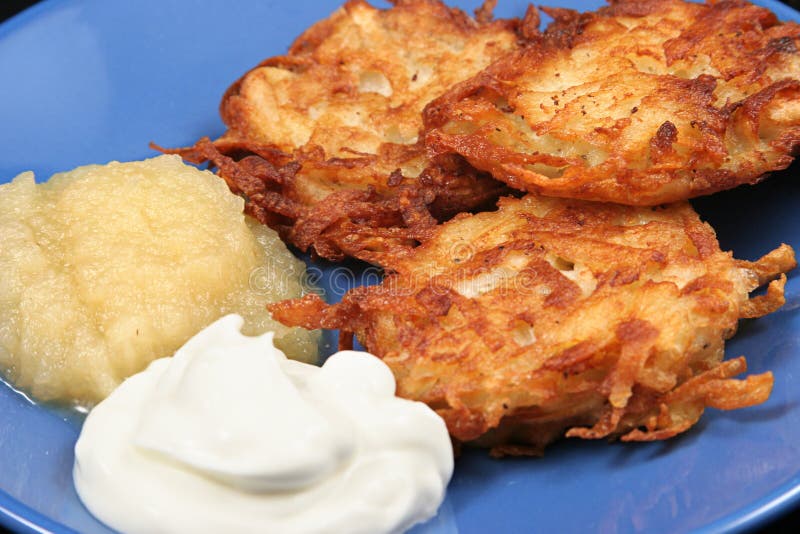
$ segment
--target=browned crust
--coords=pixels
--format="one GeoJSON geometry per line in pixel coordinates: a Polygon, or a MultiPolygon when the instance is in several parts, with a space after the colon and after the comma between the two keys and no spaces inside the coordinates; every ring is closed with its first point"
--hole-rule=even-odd
{"type": "Polygon", "coordinates": [[[429,206],[434,204],[440,190],[435,182],[422,186],[397,185],[391,194],[380,194],[372,188],[364,190],[342,190],[333,193],[317,204],[309,205],[293,199],[291,193],[293,183],[302,164],[287,157],[285,166],[278,167],[256,154],[247,155],[238,161],[221,153],[209,138],[203,138],[189,149],[170,150],[156,147],[167,153],[178,153],[191,162],[209,162],[226,182],[233,193],[244,196],[246,213],[279,232],[282,238],[304,251],[311,249],[319,256],[335,260],[342,259],[345,255],[371,261],[375,252],[390,253],[397,247],[406,248],[424,240],[436,223],[429,210],[429,206]]]}

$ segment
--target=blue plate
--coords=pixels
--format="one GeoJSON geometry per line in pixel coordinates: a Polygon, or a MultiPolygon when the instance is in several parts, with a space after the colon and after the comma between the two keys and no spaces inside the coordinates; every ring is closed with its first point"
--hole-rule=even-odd
{"type": "MultiPolygon", "coordinates": [[[[234,3],[191,0],[119,2],[47,0],[0,27],[0,181],[7,181],[23,170],[34,170],[41,179],[78,165],[151,157],[150,140],[169,146],[189,145],[202,135],[219,135],[225,130],[217,115],[218,101],[229,84],[263,58],[284,52],[291,40],[314,21],[330,14],[340,0],[280,2],[249,0],[234,3]]],[[[775,371],[773,396],[762,406],[731,412],[709,411],[689,433],[664,443],[638,444],[568,441],[551,446],[544,458],[492,460],[482,451],[467,451],[459,460],[439,516],[415,532],[543,532],[662,532],[739,530],[756,526],[800,504],[800,389],[794,381],[800,374],[800,281],[795,273],[787,284],[787,306],[767,318],[743,322],[737,337],[728,344],[728,355],[747,354],[751,372],[775,371]]],[[[108,532],[79,503],[71,482],[72,448],[80,427],[80,417],[35,405],[7,386],[0,384],[0,523],[19,531],[108,532]]],[[[732,249],[739,258],[753,259],[784,241],[800,249],[800,184],[798,164],[756,187],[745,187],[695,202],[703,217],[717,227],[722,247],[732,249]]],[[[762,1],[782,19],[800,20],[800,14],[774,1],[762,1]]],[[[522,15],[525,5],[520,0],[503,0],[498,15],[522,15]]],[[[582,10],[597,7],[598,2],[549,1],[582,10]]],[[[464,2],[472,10],[477,2],[464,2]]]]}

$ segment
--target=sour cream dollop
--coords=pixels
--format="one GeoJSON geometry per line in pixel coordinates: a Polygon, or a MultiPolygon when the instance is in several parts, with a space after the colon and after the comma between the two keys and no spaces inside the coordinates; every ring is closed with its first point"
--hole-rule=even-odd
{"type": "Polygon", "coordinates": [[[291,360],[273,346],[271,332],[255,338],[241,335],[242,317],[228,314],[190,339],[173,357],[154,360],[146,370],[127,379],[88,415],[75,448],[74,482],[81,500],[96,517],[116,530],[130,533],[175,532],[365,532],[400,532],[435,515],[453,471],[452,449],[444,421],[424,404],[394,397],[395,381],[386,364],[366,352],[344,351],[332,355],[321,368],[291,360]]]}

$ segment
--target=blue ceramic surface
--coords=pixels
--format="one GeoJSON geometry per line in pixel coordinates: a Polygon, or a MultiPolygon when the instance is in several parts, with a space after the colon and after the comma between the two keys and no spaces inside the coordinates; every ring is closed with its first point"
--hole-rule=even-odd
{"type": "MultiPolygon", "coordinates": [[[[82,1],[49,0],[0,25],[0,183],[22,171],[34,170],[40,179],[78,165],[153,156],[148,141],[168,146],[188,145],[203,135],[217,136],[224,131],[216,109],[224,89],[242,73],[267,56],[282,53],[296,34],[337,7],[339,0],[290,2],[247,0],[233,3],[195,0],[82,1]]],[[[767,318],[742,322],[739,334],[728,344],[728,356],[747,355],[751,372],[775,371],[773,396],[762,406],[728,413],[709,410],[698,425],[685,435],[664,443],[638,444],[568,441],[552,446],[543,459],[490,459],[483,451],[467,451],[459,460],[439,517],[414,530],[418,533],[529,532],[717,532],[752,528],[800,504],[800,278],[794,273],[787,284],[787,306],[767,318]]],[[[0,383],[0,524],[19,531],[108,532],[80,505],[71,483],[72,449],[82,421],[75,415],[36,405],[0,383]]],[[[717,228],[721,244],[741,258],[753,259],[784,241],[800,250],[800,212],[798,205],[800,166],[796,165],[758,186],[742,188],[695,202],[702,216],[717,228]]],[[[524,2],[503,0],[497,15],[522,15],[524,2]]],[[[775,1],[762,1],[782,18],[800,20],[800,15],[775,1]]],[[[584,9],[597,7],[598,2],[549,1],[563,6],[584,9]]],[[[330,287],[331,266],[321,266],[331,297],[339,293],[330,287]]],[[[476,1],[462,4],[474,9],[476,1]]]]}

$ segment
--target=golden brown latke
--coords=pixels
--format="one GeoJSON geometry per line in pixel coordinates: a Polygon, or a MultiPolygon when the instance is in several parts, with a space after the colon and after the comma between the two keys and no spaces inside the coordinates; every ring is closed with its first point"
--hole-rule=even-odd
{"type": "Polygon", "coordinates": [[[478,168],[518,189],[555,196],[617,202],[632,205],[657,205],[760,181],[766,173],[787,167],[800,147],[800,24],[779,22],[770,11],[739,0],[705,4],[672,0],[618,0],[594,13],[580,13],[563,9],[544,9],[556,20],[534,44],[510,54],[430,104],[425,111],[427,141],[433,154],[457,152],[478,168]]]}
{"type": "MultiPolygon", "coordinates": [[[[229,130],[212,144],[205,141],[177,153],[194,162],[211,161],[233,189],[248,194],[248,208],[263,222],[282,231],[285,238],[303,250],[313,247],[318,255],[333,259],[359,254],[366,246],[357,236],[369,237],[371,247],[398,239],[405,215],[395,207],[401,195],[413,195],[440,220],[494,202],[506,187],[452,155],[430,159],[418,137],[422,126],[421,112],[425,105],[453,84],[470,77],[507,52],[516,48],[519,39],[535,31],[539,21],[533,14],[526,20],[491,20],[492,1],[479,10],[476,20],[436,0],[398,0],[392,8],[381,11],[360,0],[350,0],[329,18],[313,25],[296,40],[286,55],[269,58],[243,76],[228,89],[221,103],[221,115],[229,130]],[[400,224],[388,233],[380,228],[400,224]],[[250,160],[241,166],[235,161],[244,158],[250,160]],[[257,188],[250,197],[247,185],[257,188]],[[353,226],[345,232],[341,225],[353,226]]],[[[413,241],[420,230],[412,228],[400,241],[406,243],[413,241]]]]}
{"type": "Polygon", "coordinates": [[[713,229],[701,221],[688,203],[644,208],[532,196],[502,199],[499,211],[460,216],[438,227],[435,235],[417,248],[378,257],[389,272],[381,285],[352,289],[339,304],[327,305],[316,296],[271,305],[273,316],[286,324],[341,329],[344,337],[353,331],[365,347],[388,363],[398,381],[398,395],[426,402],[443,417],[456,441],[492,447],[495,454],[538,454],[548,442],[562,436],[588,438],[619,437],[630,442],[664,439],[689,429],[707,406],[729,410],[764,402],[771,391],[772,373],[731,379],[746,369],[744,358],[723,361],[725,340],[735,333],[739,318],[765,315],[783,305],[784,272],[796,266],[792,249],[784,244],[757,262],[738,261],[719,249],[713,229]],[[766,294],[749,299],[750,291],[769,282],[766,294]]]}

